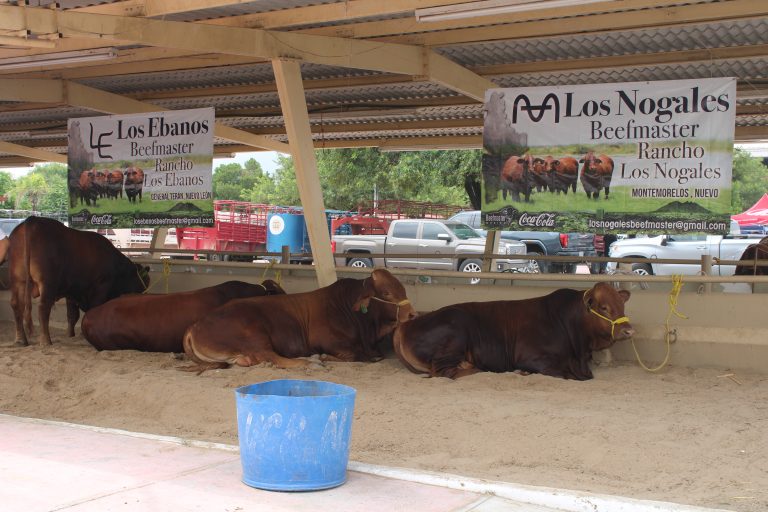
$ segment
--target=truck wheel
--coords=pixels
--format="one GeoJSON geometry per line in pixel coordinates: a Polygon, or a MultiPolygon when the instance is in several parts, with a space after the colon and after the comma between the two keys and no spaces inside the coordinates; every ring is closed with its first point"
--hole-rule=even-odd
{"type": "Polygon", "coordinates": [[[208,255],[208,259],[211,261],[221,261],[221,255],[217,253],[216,253],[208,255]]]}
{"type": "MultiPolygon", "coordinates": [[[[548,262],[544,261],[530,260],[529,271],[531,273],[549,273],[549,267],[548,262]]],[[[542,256],[543,254],[539,252],[528,252],[527,254],[530,256],[542,256]]]]}
{"type": "Polygon", "coordinates": [[[653,275],[653,271],[650,264],[642,263],[633,263],[632,266],[632,272],[641,275],[645,275],[649,276],[653,275]]]}
{"type": "MultiPolygon", "coordinates": [[[[464,272],[482,272],[482,261],[474,259],[469,259],[464,261],[463,261],[459,267],[459,271],[464,272]]],[[[480,282],[480,278],[474,278],[470,280],[470,284],[476,284],[480,282]]]]}
{"type": "Polygon", "coordinates": [[[373,263],[370,258],[353,258],[348,261],[347,266],[358,268],[373,268],[373,263]]]}

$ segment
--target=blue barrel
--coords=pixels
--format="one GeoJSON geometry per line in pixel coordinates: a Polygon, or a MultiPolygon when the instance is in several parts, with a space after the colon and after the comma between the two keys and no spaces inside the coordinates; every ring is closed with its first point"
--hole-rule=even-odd
{"type": "Polygon", "coordinates": [[[236,398],[239,442],[244,484],[260,489],[284,491],[306,491],[332,488],[345,483],[354,406],[355,388],[329,382],[296,380],[276,380],[239,387],[235,390],[236,398]]]}
{"type": "Polygon", "coordinates": [[[272,252],[281,252],[283,246],[289,246],[291,253],[303,252],[304,241],[306,229],[303,215],[295,213],[275,213],[268,216],[267,251],[272,252]]]}

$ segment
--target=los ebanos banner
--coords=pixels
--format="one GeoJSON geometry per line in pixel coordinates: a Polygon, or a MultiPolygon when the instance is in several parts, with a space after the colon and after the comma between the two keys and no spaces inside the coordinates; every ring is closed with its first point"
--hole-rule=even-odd
{"type": "Polygon", "coordinates": [[[504,89],[487,90],[482,178],[484,226],[493,229],[612,233],[727,233],[729,226],[733,143],[736,103],[736,80],[731,78],[504,89]]]}
{"type": "Polygon", "coordinates": [[[215,117],[213,108],[70,119],[68,123],[68,158],[69,222],[73,228],[103,228],[212,226],[214,222],[212,190],[213,136],[215,117]]]}

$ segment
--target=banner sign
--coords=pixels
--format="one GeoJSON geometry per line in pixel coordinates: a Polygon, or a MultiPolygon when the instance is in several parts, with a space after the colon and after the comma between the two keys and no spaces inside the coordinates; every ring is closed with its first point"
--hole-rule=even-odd
{"type": "Polygon", "coordinates": [[[716,78],[689,80],[487,90],[482,178],[483,224],[490,229],[609,233],[727,233],[731,206],[731,173],[736,104],[736,78],[716,78]]]}
{"type": "Polygon", "coordinates": [[[69,218],[70,226],[78,228],[104,228],[213,226],[212,170],[213,138],[215,115],[213,108],[70,119],[68,123],[68,185],[70,200],[69,218]]]}

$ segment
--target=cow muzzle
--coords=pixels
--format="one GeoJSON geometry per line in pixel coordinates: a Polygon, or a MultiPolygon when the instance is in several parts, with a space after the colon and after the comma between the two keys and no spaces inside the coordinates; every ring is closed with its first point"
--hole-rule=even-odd
{"type": "Polygon", "coordinates": [[[588,308],[591,313],[608,322],[611,324],[611,339],[614,340],[621,339],[625,339],[630,337],[634,334],[634,330],[629,325],[624,327],[625,328],[620,329],[620,337],[618,338],[615,337],[615,329],[617,324],[625,323],[629,324],[629,318],[625,316],[620,317],[614,320],[611,319],[597,312],[592,308],[590,307],[588,308]]]}
{"type": "Polygon", "coordinates": [[[396,311],[395,316],[399,324],[401,322],[400,317],[400,309],[404,306],[408,306],[408,316],[407,320],[410,320],[416,317],[415,311],[409,299],[404,299],[398,302],[389,301],[373,296],[372,299],[377,301],[396,306],[396,311]]]}

